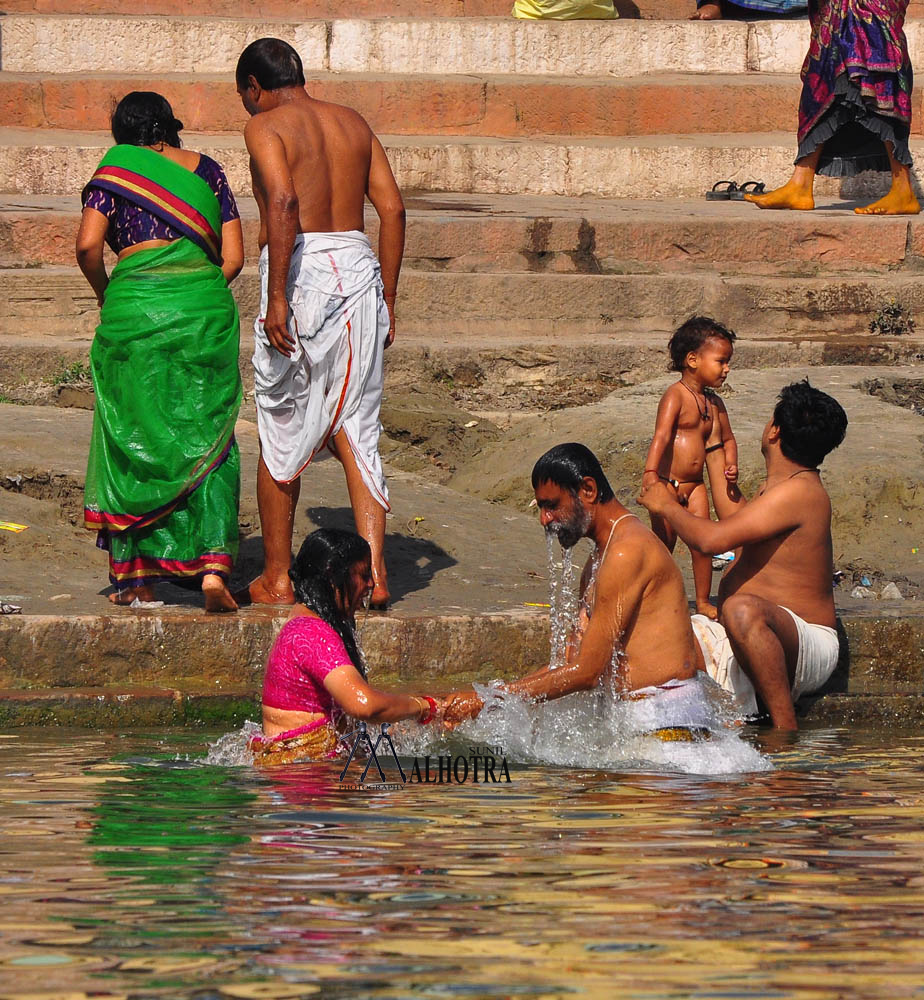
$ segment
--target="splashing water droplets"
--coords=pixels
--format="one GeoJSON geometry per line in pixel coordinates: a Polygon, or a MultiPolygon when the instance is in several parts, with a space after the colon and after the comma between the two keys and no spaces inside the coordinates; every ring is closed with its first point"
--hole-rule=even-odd
{"type": "Polygon", "coordinates": [[[566,663],[568,646],[578,620],[578,604],[575,586],[575,568],[572,548],[562,548],[556,545],[557,537],[554,531],[547,530],[546,534],[550,588],[550,669],[557,669],[566,663]],[[562,554],[561,563],[556,561],[556,546],[562,554]]]}

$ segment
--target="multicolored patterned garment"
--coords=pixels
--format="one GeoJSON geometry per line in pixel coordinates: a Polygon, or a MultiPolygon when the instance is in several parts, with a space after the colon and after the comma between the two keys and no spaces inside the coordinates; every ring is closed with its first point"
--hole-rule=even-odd
{"type": "MultiPolygon", "coordinates": [[[[174,240],[185,234],[172,225],[169,219],[158,216],[148,208],[125,197],[127,187],[119,181],[131,178],[123,172],[122,179],[112,170],[101,165],[93,179],[86,186],[83,193],[83,207],[96,210],[110,221],[105,240],[116,255],[128,247],[150,240],[174,240]]],[[[199,162],[193,172],[208,184],[219,203],[221,224],[239,218],[239,210],[227,179],[220,165],[210,157],[200,153],[199,162]]],[[[135,177],[136,188],[142,179],[135,177]]]]}
{"type": "Polygon", "coordinates": [[[307,761],[314,761],[332,759],[338,755],[338,739],[336,731],[329,718],[320,718],[304,726],[289,730],[272,737],[268,737],[261,734],[253,737],[248,745],[254,756],[254,763],[263,766],[276,766],[307,761]]]}
{"type": "Polygon", "coordinates": [[[191,580],[213,573],[228,578],[238,542],[239,456],[233,433],[242,393],[238,368],[239,322],[237,309],[220,267],[221,212],[215,195],[203,179],[159,154],[139,147],[118,146],[108,152],[93,180],[162,218],[185,235],[164,246],[140,250],[121,259],[111,274],[90,356],[96,399],[85,491],[85,526],[98,532],[98,545],[110,552],[110,580],[118,590],[150,584],[165,576],[191,580]]]}
{"type": "Polygon", "coordinates": [[[882,142],[892,142],[897,160],[910,166],[912,161],[908,147],[913,77],[903,26],[908,0],[811,0],[809,9],[812,28],[810,47],[802,69],[803,87],[799,110],[799,159],[824,144],[817,172],[834,176],[850,176],[866,169],[890,169],[882,142]]]}

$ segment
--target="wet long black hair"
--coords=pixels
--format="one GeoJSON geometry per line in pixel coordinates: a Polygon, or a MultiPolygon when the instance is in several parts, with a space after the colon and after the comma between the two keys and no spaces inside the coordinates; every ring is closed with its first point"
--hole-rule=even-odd
{"type": "Polygon", "coordinates": [[[334,629],[342,640],[352,662],[365,678],[366,670],[356,644],[355,623],[340,607],[338,595],[343,602],[347,598],[351,571],[359,563],[368,564],[371,560],[371,550],[366,540],[352,532],[335,529],[317,529],[305,539],[289,571],[296,601],[306,606],[334,629]]]}
{"type": "Polygon", "coordinates": [[[114,141],[118,144],[126,144],[140,146],[151,146],[163,143],[179,149],[181,145],[178,132],[183,129],[183,123],[175,117],[171,106],[165,98],[155,92],[130,92],[118,103],[111,117],[111,129],[114,141]]]}

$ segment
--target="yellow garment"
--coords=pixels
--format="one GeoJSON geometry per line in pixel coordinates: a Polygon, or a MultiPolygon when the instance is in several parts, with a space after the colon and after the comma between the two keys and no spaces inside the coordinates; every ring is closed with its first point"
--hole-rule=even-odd
{"type": "Polygon", "coordinates": [[[684,726],[663,727],[645,734],[651,736],[663,742],[698,742],[711,738],[711,732],[708,728],[684,726]]]}
{"type": "Polygon", "coordinates": [[[514,17],[524,19],[548,19],[561,20],[584,19],[612,19],[617,17],[612,0],[515,0],[512,12],[514,17]]]}
{"type": "Polygon", "coordinates": [[[254,763],[263,766],[285,765],[297,762],[328,759],[335,754],[338,743],[337,734],[331,724],[323,724],[312,729],[308,726],[280,734],[276,737],[256,737],[250,741],[249,747],[254,755],[254,763]]]}

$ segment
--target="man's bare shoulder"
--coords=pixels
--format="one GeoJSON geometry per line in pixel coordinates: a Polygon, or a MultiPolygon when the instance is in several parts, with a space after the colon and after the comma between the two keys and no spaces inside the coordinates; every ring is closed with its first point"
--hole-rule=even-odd
{"type": "Polygon", "coordinates": [[[365,118],[356,110],[348,106],[320,100],[312,97],[311,102],[312,110],[320,120],[336,121],[340,127],[347,129],[355,134],[371,137],[373,133],[365,118]]]}
{"type": "Polygon", "coordinates": [[[652,563],[657,561],[663,547],[654,534],[639,519],[629,522],[618,538],[614,537],[608,547],[603,563],[599,571],[600,579],[622,580],[649,575],[652,569],[652,563]]]}
{"type": "Polygon", "coordinates": [[[278,134],[276,125],[275,110],[271,110],[252,116],[245,125],[243,134],[248,147],[254,140],[268,136],[278,134]]]}

